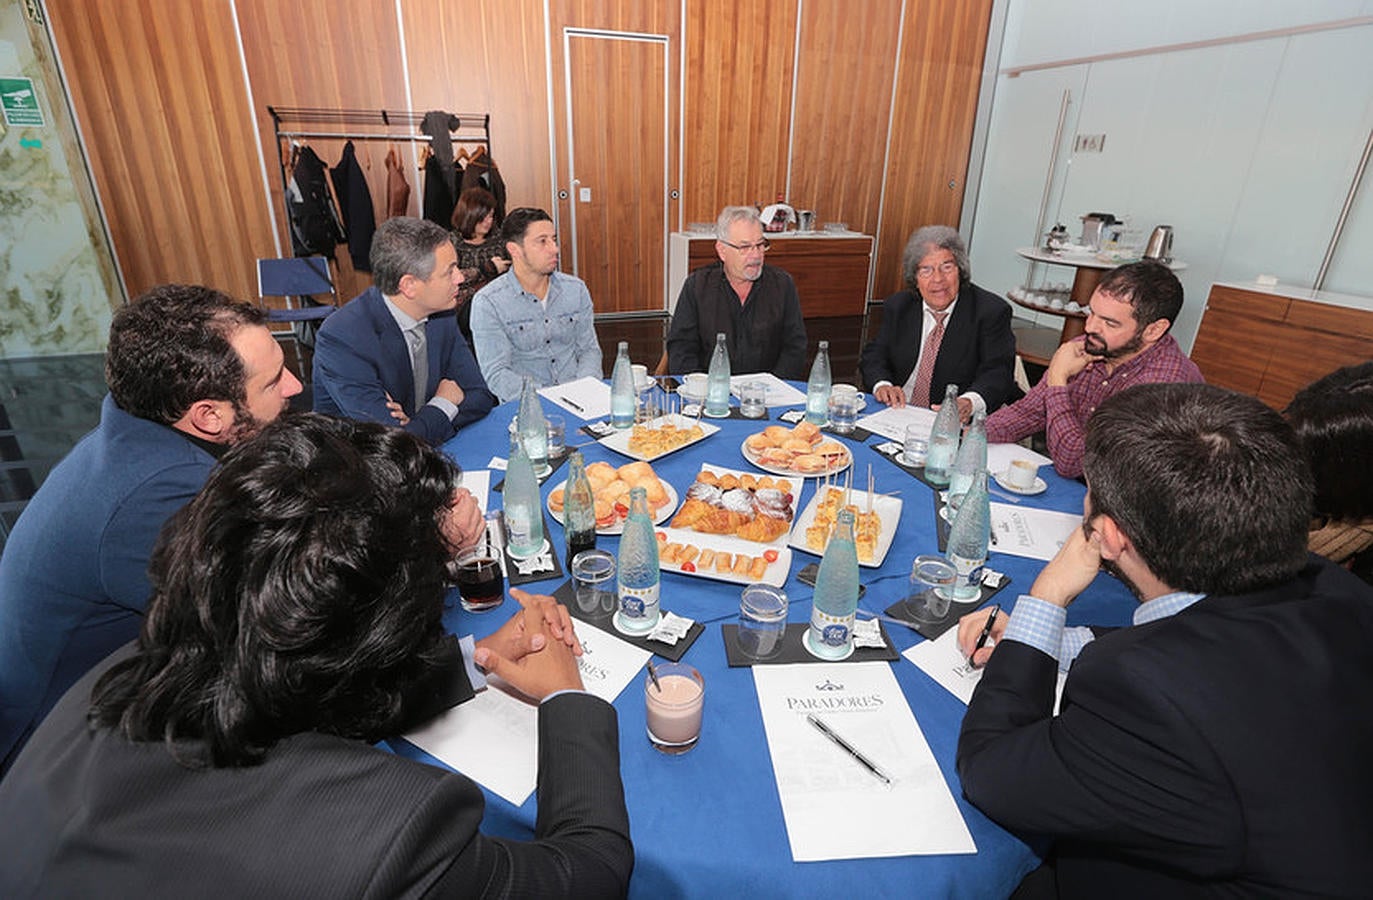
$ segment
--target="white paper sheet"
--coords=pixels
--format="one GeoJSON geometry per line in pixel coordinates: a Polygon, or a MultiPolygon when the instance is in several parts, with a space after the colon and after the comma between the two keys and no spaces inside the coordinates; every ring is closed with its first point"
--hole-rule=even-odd
{"type": "Polygon", "coordinates": [[[611,413],[611,399],[609,386],[593,376],[585,376],[573,381],[540,389],[538,393],[577,417],[588,421],[608,417],[611,413]]]}
{"type": "MultiPolygon", "coordinates": [[[[957,645],[957,627],[948,630],[935,641],[922,641],[904,651],[902,655],[966,705],[971,701],[974,690],[981,679],[984,669],[973,668],[957,645]]],[[[1061,698],[1067,674],[1060,671],[1057,678],[1056,698],[1061,698]]],[[[1058,699],[1054,708],[1056,715],[1058,699]]]]}
{"type": "Polygon", "coordinates": [[[770,407],[802,404],[806,402],[806,394],[783,381],[771,373],[754,373],[752,374],[735,375],[731,377],[731,391],[735,396],[739,395],[742,384],[755,381],[762,382],[766,385],[765,405],[770,407]]]}
{"type": "Polygon", "coordinates": [[[753,667],[753,672],[794,861],[798,862],[927,854],[976,853],[975,845],[942,774],[887,662],[824,665],[808,664],[753,667]],[[807,722],[807,713],[813,713],[888,774],[892,783],[887,786],[807,722]]]}
{"type": "Polygon", "coordinates": [[[997,541],[991,548],[994,552],[1047,561],[1053,558],[1075,529],[1082,526],[1082,514],[1056,512],[1017,505],[991,502],[991,527],[997,541]]]}
{"type": "Polygon", "coordinates": [[[912,425],[919,426],[926,434],[932,428],[936,413],[927,408],[908,406],[899,409],[887,407],[857,419],[857,425],[869,431],[900,443],[904,441],[906,428],[912,425]]]}
{"type": "MultiPolygon", "coordinates": [[[[519,807],[535,789],[537,777],[537,705],[497,679],[491,679],[487,689],[469,701],[451,709],[404,738],[519,807]]],[[[583,621],[574,623],[585,652],[578,662],[586,690],[610,703],[626,688],[651,654],[583,621]]]]}
{"type": "Polygon", "coordinates": [[[490,469],[476,469],[472,470],[464,469],[462,473],[461,486],[469,491],[477,503],[484,515],[487,511],[490,489],[490,469]]]}

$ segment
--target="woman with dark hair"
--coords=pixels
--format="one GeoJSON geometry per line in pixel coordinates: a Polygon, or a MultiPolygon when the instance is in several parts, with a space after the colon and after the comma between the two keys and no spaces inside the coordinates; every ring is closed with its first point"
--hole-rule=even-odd
{"type": "Polygon", "coordinates": [[[510,260],[495,223],[496,199],[489,191],[474,187],[463,191],[454,209],[452,220],[458,257],[458,266],[464,275],[457,297],[459,326],[470,347],[472,343],[470,324],[470,301],[478,289],[510,268],[510,260]]]}
{"type": "Polygon", "coordinates": [[[442,707],[470,698],[481,674],[460,664],[463,648],[443,629],[444,561],[475,535],[471,502],[447,459],[401,430],[310,414],[279,421],[226,456],[201,493],[168,523],[150,564],[153,593],[140,637],[76,684],[39,728],[0,787],[1,897],[160,894],[174,896],[394,896],[462,895],[613,896],[625,893],[633,859],[618,767],[618,736],[614,708],[583,691],[566,612],[550,600],[513,592],[524,608],[470,654],[471,661],[539,699],[539,823],[533,843],[487,838],[477,832],[484,808],[481,792],[469,779],[370,747],[442,707]]]}
{"type": "Polygon", "coordinates": [[[1285,415],[1301,439],[1315,482],[1314,515],[1308,549],[1349,568],[1373,584],[1373,450],[1373,362],[1341,368],[1313,382],[1296,395],[1285,410],[1285,415]]]}

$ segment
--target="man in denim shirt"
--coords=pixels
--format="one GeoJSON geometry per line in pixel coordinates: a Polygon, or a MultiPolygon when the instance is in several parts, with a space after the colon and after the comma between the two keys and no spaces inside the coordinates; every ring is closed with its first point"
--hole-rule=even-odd
{"type": "Polygon", "coordinates": [[[476,356],[485,381],[502,402],[518,398],[525,376],[532,377],[539,387],[568,382],[587,375],[603,378],[602,357],[594,326],[594,308],[584,281],[558,271],[559,251],[556,233],[547,211],[522,207],[507,214],[501,234],[513,266],[478,292],[472,300],[471,325],[476,356]]]}

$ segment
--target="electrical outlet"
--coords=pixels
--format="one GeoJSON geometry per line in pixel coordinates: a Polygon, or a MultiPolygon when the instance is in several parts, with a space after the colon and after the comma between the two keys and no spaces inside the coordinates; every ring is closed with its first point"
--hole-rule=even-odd
{"type": "Polygon", "coordinates": [[[1106,134],[1077,134],[1075,138],[1074,147],[1074,153],[1103,153],[1106,134]]]}

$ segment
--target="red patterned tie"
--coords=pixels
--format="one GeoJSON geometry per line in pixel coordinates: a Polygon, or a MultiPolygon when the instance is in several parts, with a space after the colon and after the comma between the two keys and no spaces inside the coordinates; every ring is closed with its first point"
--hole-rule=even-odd
{"type": "Polygon", "coordinates": [[[908,383],[908,397],[913,405],[924,407],[929,406],[932,375],[936,360],[945,330],[944,325],[948,312],[930,310],[935,320],[935,325],[926,337],[912,381],[908,383]]]}

